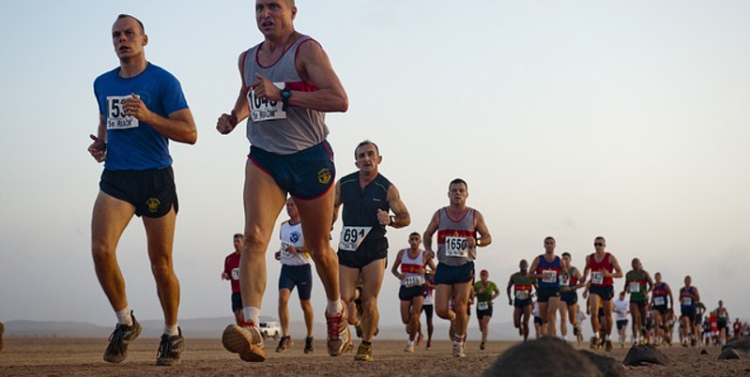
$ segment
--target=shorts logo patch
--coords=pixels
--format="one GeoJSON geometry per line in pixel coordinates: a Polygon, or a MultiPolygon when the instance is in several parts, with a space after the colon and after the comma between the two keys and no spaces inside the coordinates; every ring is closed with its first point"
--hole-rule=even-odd
{"type": "Polygon", "coordinates": [[[161,203],[160,202],[157,198],[152,197],[146,201],[146,205],[149,212],[153,213],[157,212],[161,203]]]}
{"type": "Polygon", "coordinates": [[[331,173],[330,169],[326,168],[322,168],[318,173],[318,179],[319,183],[324,184],[328,184],[331,180],[331,173]]]}

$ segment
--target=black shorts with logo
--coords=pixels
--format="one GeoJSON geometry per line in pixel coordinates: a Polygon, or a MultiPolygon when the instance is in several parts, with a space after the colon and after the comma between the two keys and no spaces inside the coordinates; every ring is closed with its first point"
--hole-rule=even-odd
{"type": "Polygon", "coordinates": [[[335,168],[332,149],[328,141],[323,142],[298,152],[287,155],[275,154],[256,147],[251,146],[249,158],[257,167],[272,177],[278,186],[283,190],[290,193],[293,197],[305,200],[315,199],[323,195],[333,186],[335,178],[335,168]]]}
{"type": "Polygon", "coordinates": [[[179,210],[173,170],[170,166],[162,169],[130,170],[115,171],[104,168],[99,185],[101,191],[115,198],[128,202],[135,207],[135,214],[140,217],[158,218],[164,216],[174,207],[175,213],[179,210]]]}
{"type": "Polygon", "coordinates": [[[602,286],[597,286],[591,285],[589,292],[591,294],[595,294],[599,296],[601,300],[606,301],[611,301],[614,296],[614,288],[612,285],[602,286]]]}

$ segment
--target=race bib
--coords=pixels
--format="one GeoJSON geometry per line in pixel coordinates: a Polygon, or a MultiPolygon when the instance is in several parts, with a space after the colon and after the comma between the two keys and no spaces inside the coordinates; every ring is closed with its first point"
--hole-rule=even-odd
{"type": "Polygon", "coordinates": [[[118,130],[136,128],[139,126],[139,120],[132,116],[126,116],[123,110],[122,102],[126,99],[131,98],[131,96],[107,96],[107,130],[118,130]]]}
{"type": "Polygon", "coordinates": [[[529,297],[529,291],[521,290],[523,291],[515,291],[516,298],[519,300],[527,300],[529,297]]]}
{"type": "Polygon", "coordinates": [[[481,310],[483,311],[488,309],[489,307],[489,306],[488,302],[483,301],[479,301],[477,306],[477,310],[481,310]]]}
{"type": "MultiPolygon", "coordinates": [[[[273,101],[266,98],[263,99],[255,97],[255,92],[251,89],[247,95],[250,108],[250,115],[253,122],[259,122],[271,120],[283,119],[287,119],[286,111],[283,110],[283,102],[279,101],[273,101]]],[[[273,84],[280,89],[284,89],[284,82],[273,84]]]]}
{"type": "Polygon", "coordinates": [[[372,227],[365,227],[345,226],[342,230],[340,238],[339,249],[346,251],[356,251],[370,231],[371,231],[372,227]]]}
{"type": "Polygon", "coordinates": [[[282,259],[283,258],[287,258],[287,259],[291,258],[295,255],[294,254],[289,252],[288,249],[292,245],[286,242],[282,241],[281,242],[281,248],[280,250],[282,259]]]}
{"type": "Polygon", "coordinates": [[[568,287],[570,284],[570,280],[569,275],[560,275],[559,278],[559,285],[563,287],[568,287]]]}
{"type": "Polygon", "coordinates": [[[592,284],[596,284],[599,285],[603,284],[604,278],[603,272],[599,271],[595,271],[593,272],[592,273],[592,284]]]}
{"type": "Polygon", "coordinates": [[[464,257],[468,256],[468,248],[467,241],[465,237],[445,237],[445,252],[447,257],[464,257]]]}
{"type": "Polygon", "coordinates": [[[422,276],[409,276],[404,279],[404,286],[408,288],[419,286],[424,284],[424,281],[422,276]]]}
{"type": "Polygon", "coordinates": [[[239,268],[234,268],[233,270],[232,268],[231,274],[232,280],[239,280],[239,268]]]}
{"type": "Polygon", "coordinates": [[[553,283],[557,282],[557,271],[553,270],[544,270],[542,273],[543,278],[542,279],[543,282],[548,283],[553,283]]]}
{"type": "Polygon", "coordinates": [[[630,293],[640,293],[640,284],[637,282],[631,282],[629,286],[630,289],[630,293]]]}
{"type": "Polygon", "coordinates": [[[654,299],[654,305],[657,306],[662,306],[666,304],[665,299],[664,297],[660,296],[655,296],[654,299]]]}
{"type": "Polygon", "coordinates": [[[681,299],[681,305],[684,306],[691,306],[693,301],[691,297],[684,297],[682,298],[681,299]]]}

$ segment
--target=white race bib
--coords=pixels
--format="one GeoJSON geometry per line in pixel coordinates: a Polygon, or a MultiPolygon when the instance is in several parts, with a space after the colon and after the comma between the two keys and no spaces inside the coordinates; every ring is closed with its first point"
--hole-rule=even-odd
{"type": "Polygon", "coordinates": [[[693,301],[691,297],[684,297],[682,298],[681,299],[681,305],[684,306],[691,306],[693,301]]]}
{"type": "Polygon", "coordinates": [[[468,256],[468,246],[467,241],[465,237],[445,237],[445,253],[446,257],[464,257],[468,256]]]}
{"type": "Polygon", "coordinates": [[[234,268],[233,270],[232,268],[231,274],[232,280],[239,280],[239,268],[234,268]]]}
{"type": "Polygon", "coordinates": [[[122,101],[132,97],[128,95],[129,96],[107,96],[107,130],[118,130],[136,128],[139,126],[139,120],[132,116],[126,116],[123,110],[122,101]]]}
{"type": "Polygon", "coordinates": [[[560,275],[559,278],[559,285],[562,287],[568,287],[570,284],[570,279],[569,275],[560,275]]]}
{"type": "Polygon", "coordinates": [[[557,271],[553,270],[543,270],[542,273],[542,277],[543,275],[542,281],[546,283],[556,283],[557,281],[557,271]]]}
{"type": "Polygon", "coordinates": [[[640,293],[640,286],[639,282],[631,282],[629,286],[630,290],[630,293],[640,293]]]}
{"type": "Polygon", "coordinates": [[[409,276],[404,279],[404,286],[408,288],[414,287],[416,286],[420,286],[424,284],[423,276],[409,276]]]}
{"type": "Polygon", "coordinates": [[[603,272],[599,271],[595,271],[593,272],[592,273],[592,284],[596,284],[599,285],[603,284],[604,277],[603,272]]]}
{"type": "Polygon", "coordinates": [[[488,302],[483,301],[479,301],[477,306],[477,310],[483,310],[481,311],[487,310],[489,306],[488,303],[488,302]]]}
{"type": "Polygon", "coordinates": [[[654,305],[657,306],[662,306],[666,304],[665,299],[663,296],[655,296],[654,299],[654,305]]]}
{"type": "Polygon", "coordinates": [[[515,291],[515,295],[518,300],[527,300],[529,297],[529,291],[522,290],[520,291],[515,291]]]}
{"type": "Polygon", "coordinates": [[[295,255],[294,254],[289,252],[288,249],[292,245],[286,242],[282,241],[281,242],[281,248],[280,250],[282,259],[283,258],[287,258],[287,259],[291,258],[295,255]]]}
{"type": "Polygon", "coordinates": [[[339,247],[340,250],[349,251],[356,251],[370,231],[371,231],[372,227],[367,227],[345,226],[342,230],[340,238],[339,247]]]}
{"type": "MultiPolygon", "coordinates": [[[[250,116],[253,122],[257,122],[280,119],[287,119],[286,111],[283,110],[283,101],[272,101],[267,98],[263,99],[255,97],[254,90],[251,89],[247,94],[250,111],[250,116]]],[[[284,82],[273,84],[280,89],[284,89],[284,82]]]]}

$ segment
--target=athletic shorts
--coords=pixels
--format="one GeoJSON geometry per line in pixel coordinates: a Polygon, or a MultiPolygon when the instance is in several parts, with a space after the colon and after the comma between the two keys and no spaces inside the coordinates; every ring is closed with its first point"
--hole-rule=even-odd
{"type": "Polygon", "coordinates": [[[591,295],[595,294],[599,296],[603,301],[610,301],[614,296],[614,288],[612,285],[604,286],[597,286],[591,285],[589,292],[591,295]]]}
{"type": "MultiPolygon", "coordinates": [[[[351,251],[339,250],[337,254],[339,260],[339,264],[350,268],[361,269],[373,262],[382,259],[386,259],[388,251],[387,248],[381,249],[373,249],[360,247],[357,251],[351,251]]],[[[387,267],[387,259],[385,265],[387,267]]]]}
{"type": "Polygon", "coordinates": [[[249,157],[253,164],[273,178],[277,185],[292,196],[304,200],[315,199],[323,195],[333,186],[335,179],[335,168],[332,148],[326,140],[321,143],[290,155],[281,155],[269,152],[251,145],[249,157]]]}
{"type": "Polygon", "coordinates": [[[235,312],[239,310],[243,309],[241,294],[240,292],[234,292],[236,293],[232,293],[231,297],[232,307],[232,311],[235,312]]]}
{"type": "Polygon", "coordinates": [[[433,318],[433,311],[434,307],[433,304],[429,304],[427,305],[423,305],[422,308],[422,312],[424,312],[426,317],[426,318],[431,319],[433,318]]]}
{"type": "Polygon", "coordinates": [[[523,308],[527,306],[532,305],[532,299],[520,300],[516,298],[515,300],[514,298],[514,307],[519,308],[523,308]]]}
{"type": "Polygon", "coordinates": [[[695,323],[698,325],[702,324],[703,320],[703,317],[699,314],[698,314],[696,310],[695,321],[695,323]]]}
{"type": "Polygon", "coordinates": [[[692,307],[681,307],[681,314],[680,318],[685,317],[689,318],[690,321],[694,322],[696,317],[696,308],[692,307]]]}
{"type": "Polygon", "coordinates": [[[101,176],[99,186],[101,191],[113,197],[131,204],[135,207],[135,214],[140,217],[158,218],[168,214],[172,207],[178,212],[178,203],[173,170],[171,166],[161,169],[151,169],[139,171],[133,170],[116,171],[104,169],[101,176]]]}
{"type": "Polygon", "coordinates": [[[469,262],[460,266],[452,266],[441,263],[438,264],[435,275],[435,285],[443,284],[450,285],[465,283],[471,283],[473,280],[475,275],[474,262],[469,262]]]}
{"type": "Polygon", "coordinates": [[[561,301],[565,302],[568,306],[576,304],[578,300],[578,296],[577,292],[562,292],[561,295],[561,301]]]}
{"type": "Polygon", "coordinates": [[[278,287],[279,290],[286,288],[293,292],[295,285],[298,289],[298,296],[300,300],[310,300],[312,288],[312,273],[310,264],[298,265],[300,266],[282,265],[278,287]]]}
{"type": "Polygon", "coordinates": [[[640,300],[630,300],[630,304],[635,304],[639,306],[639,308],[643,308],[647,306],[647,301],[643,300],[639,301],[640,300]]]}
{"type": "Polygon", "coordinates": [[[398,296],[401,301],[407,301],[411,302],[414,298],[419,297],[423,297],[424,286],[420,285],[411,287],[406,287],[402,285],[399,290],[398,296]]]}
{"type": "Polygon", "coordinates": [[[485,310],[476,310],[477,319],[480,320],[482,320],[485,316],[488,317],[492,317],[493,313],[493,306],[491,305],[485,310]]]}
{"type": "Polygon", "coordinates": [[[664,305],[662,305],[654,306],[653,309],[663,315],[668,313],[668,308],[666,304],[664,305]]]}
{"type": "Polygon", "coordinates": [[[616,323],[617,329],[620,330],[628,325],[628,320],[626,319],[624,320],[617,320],[616,323]]]}
{"type": "Polygon", "coordinates": [[[543,323],[542,318],[539,316],[534,316],[534,323],[537,324],[542,325],[543,323]]]}
{"type": "Polygon", "coordinates": [[[540,287],[537,291],[538,301],[540,303],[547,303],[551,297],[552,298],[559,297],[560,295],[559,288],[555,287],[549,288],[544,287],[540,287]]]}
{"type": "Polygon", "coordinates": [[[717,326],[719,331],[721,331],[723,329],[727,329],[727,321],[725,320],[719,319],[717,322],[717,326]]]}

